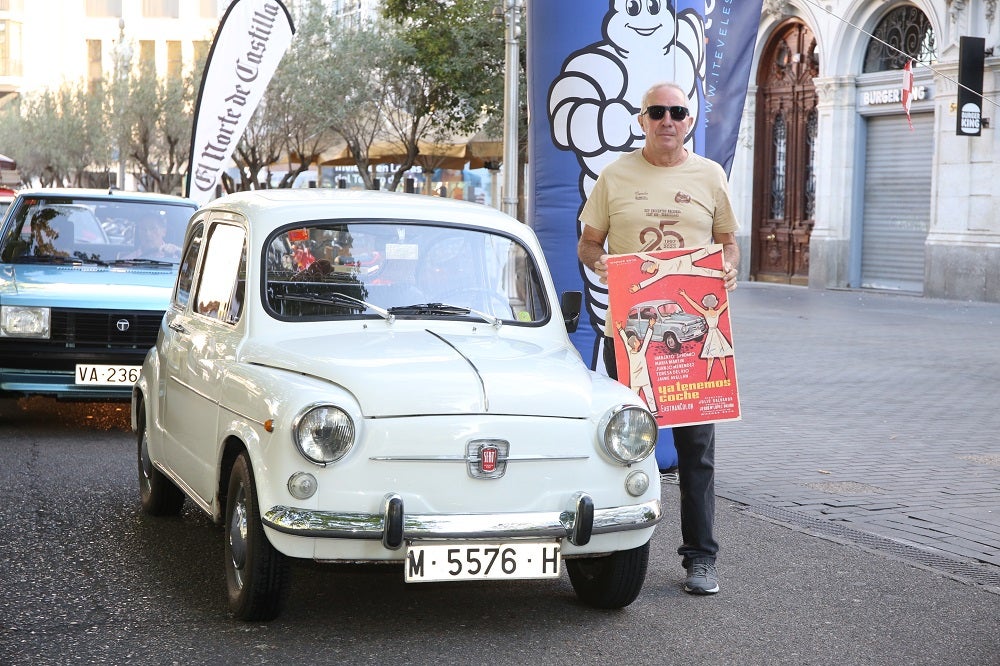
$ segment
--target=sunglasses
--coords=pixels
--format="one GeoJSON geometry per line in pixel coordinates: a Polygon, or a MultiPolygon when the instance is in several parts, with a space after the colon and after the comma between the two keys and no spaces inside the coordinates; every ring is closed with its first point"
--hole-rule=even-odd
{"type": "Polygon", "coordinates": [[[649,105],[643,113],[648,116],[651,120],[657,121],[663,119],[667,112],[669,112],[671,120],[676,121],[681,121],[689,116],[689,111],[687,107],[680,106],[649,105]]]}

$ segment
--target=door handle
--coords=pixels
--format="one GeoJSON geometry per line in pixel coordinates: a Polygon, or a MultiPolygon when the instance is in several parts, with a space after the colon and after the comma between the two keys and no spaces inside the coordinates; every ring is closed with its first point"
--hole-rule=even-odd
{"type": "Polygon", "coordinates": [[[766,236],[766,240],[769,241],[773,241],[776,239],[776,235],[773,233],[771,233],[766,236]]]}
{"type": "Polygon", "coordinates": [[[187,334],[188,332],[184,326],[175,322],[173,322],[168,325],[169,329],[182,334],[187,334]]]}

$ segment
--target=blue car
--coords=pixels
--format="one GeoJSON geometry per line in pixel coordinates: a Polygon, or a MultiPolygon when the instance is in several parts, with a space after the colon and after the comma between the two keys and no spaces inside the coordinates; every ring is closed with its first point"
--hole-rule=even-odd
{"type": "Polygon", "coordinates": [[[185,228],[197,207],[196,202],[175,196],[103,190],[69,189],[38,189],[20,191],[0,224],[0,398],[41,395],[83,400],[128,400],[146,353],[153,345],[176,278],[185,228]]]}

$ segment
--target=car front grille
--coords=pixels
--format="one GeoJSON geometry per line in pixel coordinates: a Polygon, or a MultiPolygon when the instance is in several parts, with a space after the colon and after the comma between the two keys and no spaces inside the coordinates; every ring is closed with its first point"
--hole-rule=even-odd
{"type": "Polygon", "coordinates": [[[132,349],[148,349],[155,344],[158,331],[163,315],[163,311],[104,311],[61,309],[52,311],[50,345],[72,348],[123,350],[132,349]]]}

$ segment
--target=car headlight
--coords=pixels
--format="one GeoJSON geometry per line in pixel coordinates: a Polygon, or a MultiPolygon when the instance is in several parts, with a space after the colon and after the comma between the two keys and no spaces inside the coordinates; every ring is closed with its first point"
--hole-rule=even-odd
{"type": "Polygon", "coordinates": [[[0,310],[0,337],[39,338],[50,338],[50,309],[46,307],[2,306],[0,310]]]}
{"type": "Polygon", "coordinates": [[[658,434],[657,423],[648,410],[637,406],[622,406],[611,411],[603,418],[599,427],[600,443],[609,456],[613,459],[624,464],[632,464],[643,460],[655,450],[658,434]]]}
{"type": "Polygon", "coordinates": [[[293,427],[294,441],[301,454],[307,459],[317,464],[323,465],[335,462],[344,457],[354,444],[355,434],[354,423],[348,414],[339,408],[331,405],[317,405],[306,409],[296,419],[293,427]]]}

